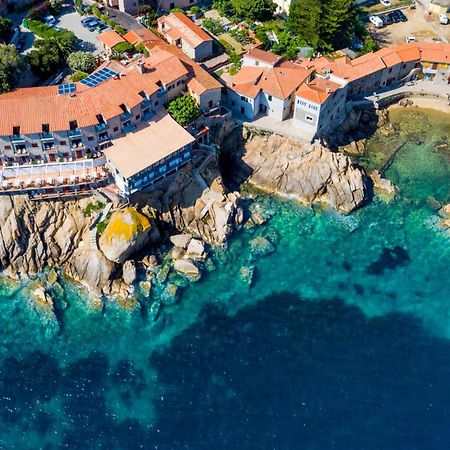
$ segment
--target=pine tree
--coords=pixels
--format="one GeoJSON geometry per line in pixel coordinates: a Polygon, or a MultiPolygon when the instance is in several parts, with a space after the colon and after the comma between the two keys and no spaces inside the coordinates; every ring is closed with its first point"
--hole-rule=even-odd
{"type": "Polygon", "coordinates": [[[291,3],[288,21],[289,29],[308,45],[317,48],[322,45],[320,31],[320,24],[322,12],[321,0],[296,0],[291,3]]]}

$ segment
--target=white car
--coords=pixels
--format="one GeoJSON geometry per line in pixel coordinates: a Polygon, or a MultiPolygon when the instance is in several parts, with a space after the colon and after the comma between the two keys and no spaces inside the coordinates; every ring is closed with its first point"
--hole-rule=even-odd
{"type": "Polygon", "coordinates": [[[444,25],[447,25],[449,22],[448,16],[445,14],[439,14],[439,22],[444,25]]]}
{"type": "Polygon", "coordinates": [[[388,0],[380,0],[380,3],[384,6],[388,7],[391,6],[391,2],[388,0]]]}
{"type": "Polygon", "coordinates": [[[380,28],[384,26],[383,20],[378,16],[373,16],[373,15],[369,17],[369,21],[378,28],[380,28]]]}
{"type": "Polygon", "coordinates": [[[409,43],[416,42],[416,38],[413,36],[409,36],[405,38],[406,43],[409,43]]]}

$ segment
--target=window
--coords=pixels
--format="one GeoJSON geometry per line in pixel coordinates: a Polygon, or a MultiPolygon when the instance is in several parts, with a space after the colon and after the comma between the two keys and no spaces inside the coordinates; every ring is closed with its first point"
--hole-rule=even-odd
{"type": "Polygon", "coordinates": [[[392,73],[392,70],[394,69],[390,68],[388,72],[388,73],[392,73]]]}
{"type": "Polygon", "coordinates": [[[60,145],[66,145],[67,144],[66,141],[64,141],[64,140],[60,142],[60,145]]]}
{"type": "Polygon", "coordinates": [[[213,102],[211,99],[208,103],[208,107],[211,108],[213,107],[213,102]]]}
{"type": "Polygon", "coordinates": [[[88,136],[87,140],[89,141],[93,141],[94,139],[94,137],[92,136],[88,136]]]}
{"type": "Polygon", "coordinates": [[[255,61],[255,65],[258,66],[259,66],[259,61],[255,61]]]}
{"type": "Polygon", "coordinates": [[[118,130],[118,127],[114,127],[113,130],[115,132],[119,131],[118,130]]]}
{"type": "Polygon", "coordinates": [[[140,114],[136,115],[136,120],[139,120],[140,119],[140,115],[138,115],[140,114]]]}
{"type": "Polygon", "coordinates": [[[233,106],[237,105],[236,104],[235,101],[232,101],[231,104],[233,106]]]}
{"type": "Polygon", "coordinates": [[[78,125],[76,120],[73,120],[69,122],[69,124],[70,130],[74,130],[78,128],[78,125]]]}
{"type": "Polygon", "coordinates": [[[310,122],[314,122],[312,121],[314,120],[312,116],[308,115],[306,115],[306,120],[310,122]]]}
{"type": "Polygon", "coordinates": [[[154,106],[158,106],[159,105],[159,101],[156,101],[154,104],[154,106]]]}
{"type": "Polygon", "coordinates": [[[13,126],[13,135],[20,135],[20,126],[13,126]]]}
{"type": "Polygon", "coordinates": [[[4,149],[5,147],[5,150],[11,150],[11,146],[9,145],[5,145],[4,149]]]}
{"type": "Polygon", "coordinates": [[[269,95],[268,98],[269,101],[272,101],[272,95],[269,95]]]}
{"type": "Polygon", "coordinates": [[[42,132],[45,133],[49,133],[50,129],[49,131],[49,124],[42,124],[42,132]]]}
{"type": "Polygon", "coordinates": [[[174,9],[175,7],[175,3],[170,3],[169,8],[170,9],[174,9]]]}
{"type": "Polygon", "coordinates": [[[33,143],[30,145],[34,148],[38,148],[38,144],[37,143],[33,143]]]}

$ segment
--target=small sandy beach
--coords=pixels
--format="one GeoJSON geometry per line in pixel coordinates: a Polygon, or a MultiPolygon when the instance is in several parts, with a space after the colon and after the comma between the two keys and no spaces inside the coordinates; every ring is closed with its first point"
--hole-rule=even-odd
{"type": "MultiPolygon", "coordinates": [[[[414,105],[406,108],[408,109],[413,108],[417,108],[433,110],[438,111],[444,113],[450,114],[450,108],[449,101],[445,99],[441,98],[419,97],[408,97],[408,100],[412,101],[414,105]]],[[[389,106],[388,110],[397,109],[403,109],[406,107],[401,106],[397,103],[389,106]]]]}

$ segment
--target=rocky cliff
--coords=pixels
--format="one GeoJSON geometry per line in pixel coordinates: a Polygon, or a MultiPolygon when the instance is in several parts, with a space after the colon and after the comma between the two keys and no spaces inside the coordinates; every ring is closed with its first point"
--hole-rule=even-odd
{"type": "Polygon", "coordinates": [[[252,134],[245,130],[243,135],[238,129],[223,142],[223,148],[227,158],[232,161],[231,171],[240,176],[240,181],[246,180],[250,183],[266,191],[285,196],[296,198],[301,202],[309,204],[315,202],[328,204],[344,212],[349,212],[356,208],[363,203],[366,197],[366,177],[363,170],[353,164],[349,157],[337,152],[333,152],[319,145],[315,146],[302,143],[277,135],[252,134]]]}
{"type": "Polygon", "coordinates": [[[169,240],[170,235],[186,232],[211,245],[219,245],[225,242],[236,226],[242,222],[243,213],[239,205],[239,194],[227,192],[222,184],[216,160],[212,158],[202,166],[202,173],[196,171],[196,177],[191,177],[192,170],[181,171],[173,177],[160,190],[141,194],[131,204],[118,204],[101,224],[97,227],[103,207],[97,198],[92,197],[73,201],[31,201],[25,196],[0,195],[0,270],[12,279],[32,278],[47,267],[57,267],[69,278],[84,285],[93,293],[120,294],[127,295],[134,290],[129,285],[136,279],[134,258],[146,258],[155,253],[156,247],[169,240]]]}

